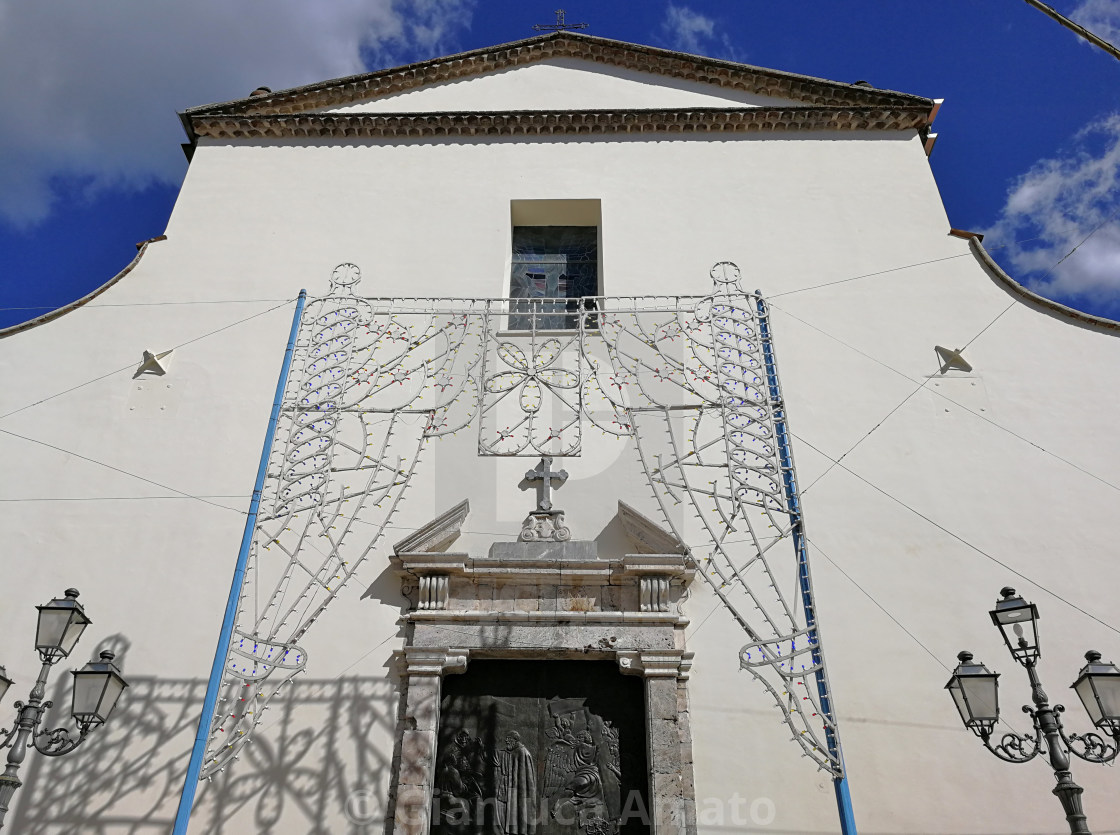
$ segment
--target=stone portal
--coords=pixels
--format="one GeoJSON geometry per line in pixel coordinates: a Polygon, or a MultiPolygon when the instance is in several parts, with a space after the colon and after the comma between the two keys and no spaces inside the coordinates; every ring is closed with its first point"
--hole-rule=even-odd
{"type": "Polygon", "coordinates": [[[642,679],[621,676],[617,663],[606,661],[556,661],[478,660],[464,674],[447,678],[443,683],[433,795],[432,832],[441,835],[643,835],[649,832],[645,704],[642,679]]]}
{"type": "Polygon", "coordinates": [[[405,633],[401,657],[404,679],[391,786],[389,835],[696,835],[687,681],[693,654],[685,649],[686,618],[679,609],[696,567],[683,544],[632,508],[619,503],[619,519],[638,553],[600,554],[596,540],[570,541],[566,534],[526,541],[494,541],[484,555],[448,550],[470,508],[464,501],[397,544],[393,558],[409,603],[402,617],[405,633]]]}

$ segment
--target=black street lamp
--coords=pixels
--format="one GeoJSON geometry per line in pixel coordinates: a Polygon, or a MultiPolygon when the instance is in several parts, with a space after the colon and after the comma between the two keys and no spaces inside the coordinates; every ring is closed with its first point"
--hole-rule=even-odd
{"type": "Polygon", "coordinates": [[[998,693],[998,673],[991,672],[982,663],[974,663],[972,653],[962,652],[958,655],[959,663],[947,685],[965,726],[974,732],[991,752],[1004,761],[1023,764],[1041,753],[1047,753],[1057,781],[1053,793],[1060,799],[1072,834],[1090,835],[1081,800],[1082,788],[1072,781],[1069,754],[1096,764],[1111,763],[1120,752],[1120,669],[1110,663],[1102,663],[1100,652],[1086,652],[1087,663],[1072,686],[1082,702],[1095,727],[1111,737],[1111,742],[1098,733],[1067,734],[1060,719],[1064,705],[1050,706],[1037,674],[1036,666],[1041,654],[1037,627],[1039,616],[1037,607],[1017,596],[1014,589],[1008,587],[1001,590],[1002,598],[990,613],[994,624],[999,628],[1014,659],[1026,669],[1031,686],[1034,708],[1025,705],[1022,710],[1031,716],[1034,728],[1033,736],[1006,732],[994,746],[990,737],[999,718],[998,693]]]}
{"type": "MultiPolygon", "coordinates": [[[[128,684],[113,663],[114,653],[100,652],[100,661],[88,663],[83,669],[73,671],[74,683],[72,715],[79,729],[76,739],[67,728],[39,730],[43,715],[54,703],[44,700],[48,675],[54,664],[70,655],[85,629],[91,622],[77,600],[79,592],[72,588],[66,590],[64,598],[37,607],[39,612],[35,645],[43,665],[26,703],[16,701],[17,719],[11,730],[0,729],[0,748],[9,748],[6,767],[0,778],[0,829],[2,829],[12,796],[22,784],[17,775],[29,746],[47,756],[60,756],[70,753],[84,741],[92,729],[104,724],[128,684]]],[[[0,666],[0,701],[13,681],[7,675],[4,667],[0,666]]]]}

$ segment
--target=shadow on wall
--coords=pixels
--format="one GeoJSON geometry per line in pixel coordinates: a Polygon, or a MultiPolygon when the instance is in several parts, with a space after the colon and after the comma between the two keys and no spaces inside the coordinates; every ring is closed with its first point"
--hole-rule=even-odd
{"type": "MultiPolygon", "coordinates": [[[[247,745],[237,761],[200,787],[192,817],[193,832],[228,833],[287,831],[322,835],[340,832],[367,833],[381,830],[384,818],[384,786],[388,784],[392,752],[372,744],[395,729],[398,695],[391,676],[376,678],[344,678],[316,680],[299,677],[269,706],[255,742],[247,745]],[[363,803],[361,818],[347,823],[346,806],[357,792],[363,803]]],[[[130,685],[106,727],[95,732],[75,753],[52,759],[31,751],[21,772],[22,784],[7,822],[11,831],[23,835],[108,835],[170,832],[206,688],[206,679],[172,680],[139,677],[124,671],[130,685]]],[[[54,688],[51,728],[69,714],[70,675],[59,676],[54,688]]],[[[97,648],[119,649],[123,641],[118,635],[97,648]]]]}

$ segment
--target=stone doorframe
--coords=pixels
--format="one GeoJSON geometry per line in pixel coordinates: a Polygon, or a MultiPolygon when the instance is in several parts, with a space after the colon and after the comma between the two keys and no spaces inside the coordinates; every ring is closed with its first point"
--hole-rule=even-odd
{"type": "Polygon", "coordinates": [[[466,553],[398,552],[395,559],[411,609],[405,614],[404,683],[398,726],[398,752],[391,777],[389,835],[427,835],[430,831],[443,676],[465,672],[471,659],[564,660],[615,660],[622,673],[645,678],[646,750],[649,773],[648,792],[652,835],[694,835],[696,830],[693,768],[687,682],[693,654],[684,648],[684,628],[688,623],[677,608],[696,569],[686,554],[631,554],[615,560],[599,559],[593,542],[532,542],[495,544],[487,557],[472,558],[466,553]]]}

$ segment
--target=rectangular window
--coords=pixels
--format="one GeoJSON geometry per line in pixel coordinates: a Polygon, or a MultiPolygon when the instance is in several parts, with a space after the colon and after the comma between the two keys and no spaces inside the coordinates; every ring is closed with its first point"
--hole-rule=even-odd
{"type": "MultiPolygon", "coordinates": [[[[514,330],[553,330],[578,328],[581,311],[596,309],[593,298],[581,304],[580,298],[600,296],[599,200],[539,200],[535,201],[511,201],[512,239],[509,329],[514,330]]],[[[584,327],[597,327],[593,315],[585,318],[584,327]]]]}
{"type": "Polygon", "coordinates": [[[597,295],[598,277],[597,228],[582,226],[520,226],[513,228],[513,244],[510,297],[514,299],[541,300],[513,303],[512,311],[525,310],[526,314],[511,317],[510,329],[528,329],[533,326],[529,320],[536,315],[535,328],[539,330],[577,328],[580,297],[597,295]]]}

